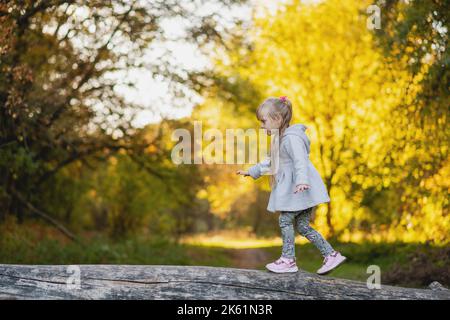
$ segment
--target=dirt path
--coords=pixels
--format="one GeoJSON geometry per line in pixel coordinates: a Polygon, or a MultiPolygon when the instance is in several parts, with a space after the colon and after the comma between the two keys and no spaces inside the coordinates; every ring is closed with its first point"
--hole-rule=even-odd
{"type": "Polygon", "coordinates": [[[257,248],[251,248],[247,249],[230,249],[230,254],[232,258],[233,263],[233,267],[247,269],[262,269],[267,263],[271,262],[271,256],[268,252],[263,249],[257,248]]]}

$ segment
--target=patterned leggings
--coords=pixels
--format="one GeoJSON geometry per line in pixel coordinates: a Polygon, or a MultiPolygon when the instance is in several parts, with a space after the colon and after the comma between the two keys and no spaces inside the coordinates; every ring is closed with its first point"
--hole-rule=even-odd
{"type": "Polygon", "coordinates": [[[279,222],[283,242],[282,257],[289,258],[295,258],[295,239],[294,222],[297,229],[301,235],[305,237],[316,246],[324,257],[334,252],[334,250],[328,242],[315,230],[310,225],[310,220],[313,209],[313,207],[298,211],[281,211],[279,218],[279,222]]]}

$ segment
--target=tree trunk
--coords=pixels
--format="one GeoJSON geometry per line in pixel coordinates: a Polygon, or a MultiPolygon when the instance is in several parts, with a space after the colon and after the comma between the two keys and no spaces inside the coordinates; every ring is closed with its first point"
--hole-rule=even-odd
{"type": "Polygon", "coordinates": [[[327,226],[329,230],[329,233],[330,237],[334,237],[335,236],[335,232],[334,228],[332,224],[331,218],[332,214],[332,206],[331,201],[327,203],[327,211],[326,216],[327,226]]]}
{"type": "Polygon", "coordinates": [[[381,285],[381,289],[368,289],[366,283],[317,275],[301,271],[291,274],[276,274],[264,271],[240,269],[192,266],[106,265],[83,265],[77,266],[55,265],[0,265],[0,299],[222,299],[294,299],[298,300],[307,299],[441,299],[450,300],[450,291],[435,284],[428,289],[414,289],[381,285]]]}

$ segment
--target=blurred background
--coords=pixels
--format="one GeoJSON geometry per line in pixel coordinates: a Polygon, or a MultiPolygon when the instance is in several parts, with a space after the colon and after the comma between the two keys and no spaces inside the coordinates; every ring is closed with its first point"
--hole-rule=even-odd
{"type": "MultiPolygon", "coordinates": [[[[190,1],[98,0],[13,0],[0,2],[0,263],[49,264],[76,264],[95,263],[201,265],[261,269],[282,252],[277,215],[266,210],[270,190],[267,176],[255,181],[235,174],[236,169],[245,169],[248,165],[206,164],[174,164],[171,159],[173,129],[185,128],[193,135],[194,121],[201,121],[204,130],[215,128],[223,132],[228,128],[260,128],[254,110],[267,96],[288,96],[294,107],[294,123],[305,123],[312,143],[310,159],[323,177],[332,201],[319,206],[312,224],[350,260],[331,275],[365,281],[368,265],[380,265],[382,283],[423,288],[434,280],[450,286],[449,145],[449,69],[448,34],[450,5],[448,1],[367,0],[282,1],[194,0],[190,1]]],[[[299,235],[297,239],[297,256],[300,268],[314,272],[323,261],[318,251],[299,235]]]]}

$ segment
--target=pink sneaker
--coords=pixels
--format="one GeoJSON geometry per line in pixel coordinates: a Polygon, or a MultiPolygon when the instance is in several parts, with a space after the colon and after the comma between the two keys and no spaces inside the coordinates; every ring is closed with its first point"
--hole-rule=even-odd
{"type": "Polygon", "coordinates": [[[339,252],[335,251],[335,252],[329,255],[324,259],[322,267],[317,271],[318,274],[323,275],[330,272],[331,271],[341,264],[346,260],[346,257],[342,256],[339,252]]]}
{"type": "Polygon", "coordinates": [[[282,257],[272,263],[267,264],[266,267],[269,270],[276,273],[290,273],[297,272],[298,270],[295,259],[290,259],[282,257]]]}

